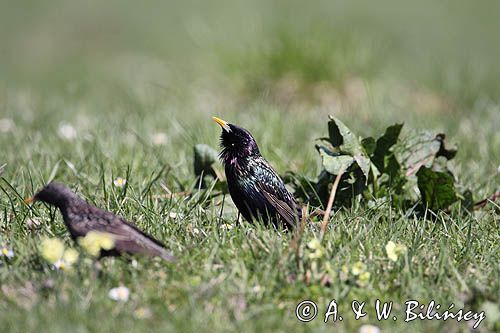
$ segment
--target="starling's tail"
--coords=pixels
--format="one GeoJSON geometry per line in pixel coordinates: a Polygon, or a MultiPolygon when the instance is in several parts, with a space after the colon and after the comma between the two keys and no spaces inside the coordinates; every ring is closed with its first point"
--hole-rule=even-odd
{"type": "Polygon", "coordinates": [[[158,256],[167,261],[171,262],[177,259],[169,252],[164,244],[158,240],[142,231],[132,224],[128,222],[123,222],[128,226],[134,230],[134,232],[130,232],[135,236],[130,239],[117,241],[115,245],[117,248],[121,247],[123,251],[131,253],[141,253],[152,256],[158,256]]]}
{"type": "Polygon", "coordinates": [[[165,249],[160,255],[160,257],[166,261],[171,262],[173,262],[177,260],[176,257],[171,254],[167,251],[165,249]]]}
{"type": "Polygon", "coordinates": [[[163,259],[163,260],[171,262],[176,260],[176,259],[169,250],[168,251],[164,244],[150,236],[144,234],[144,236],[146,236],[150,242],[147,244],[145,248],[150,255],[157,256],[163,259]]]}

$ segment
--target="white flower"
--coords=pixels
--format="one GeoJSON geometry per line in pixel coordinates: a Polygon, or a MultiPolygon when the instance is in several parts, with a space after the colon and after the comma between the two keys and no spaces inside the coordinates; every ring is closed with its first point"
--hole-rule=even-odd
{"type": "Polygon", "coordinates": [[[113,288],[109,290],[108,295],[112,300],[121,302],[125,302],[129,299],[130,291],[127,287],[123,286],[118,286],[120,287],[113,288]]]}
{"type": "Polygon", "coordinates": [[[167,143],[168,139],[167,134],[162,132],[157,132],[159,133],[154,133],[152,136],[152,143],[155,145],[164,145],[167,143]]]}
{"type": "Polygon", "coordinates": [[[260,285],[254,285],[251,290],[252,290],[253,293],[258,293],[262,291],[263,291],[264,287],[263,289],[260,285]]]}
{"type": "Polygon", "coordinates": [[[66,250],[65,251],[61,259],[59,259],[53,263],[53,265],[56,269],[61,270],[70,270],[74,263],[78,260],[79,254],[75,249],[70,248],[66,250]]]}
{"type": "Polygon", "coordinates": [[[233,229],[233,225],[232,225],[228,223],[225,223],[223,224],[219,227],[223,230],[228,231],[232,229],[233,229]]]}
{"type": "Polygon", "coordinates": [[[37,228],[41,224],[39,220],[35,218],[29,218],[26,220],[26,224],[30,229],[34,229],[37,228]]]}
{"type": "Polygon", "coordinates": [[[359,330],[359,333],[380,333],[381,331],[377,326],[371,325],[362,325],[359,330]]]}
{"type": "Polygon", "coordinates": [[[53,264],[56,269],[61,270],[65,270],[67,267],[67,265],[65,261],[61,259],[58,260],[53,264]]]}
{"type": "Polygon", "coordinates": [[[11,249],[4,246],[0,250],[0,257],[3,256],[9,259],[13,257],[14,257],[14,251],[11,249]]]}
{"type": "Polygon", "coordinates": [[[59,124],[58,134],[61,138],[66,140],[71,141],[76,138],[77,134],[76,130],[71,124],[63,122],[59,124]]]}
{"type": "Polygon", "coordinates": [[[114,186],[121,188],[123,188],[127,182],[127,180],[123,178],[120,177],[116,178],[113,182],[114,186]]]}
{"type": "Polygon", "coordinates": [[[15,125],[12,119],[8,118],[2,118],[4,119],[0,119],[0,132],[6,133],[11,131],[14,129],[15,125]]]}

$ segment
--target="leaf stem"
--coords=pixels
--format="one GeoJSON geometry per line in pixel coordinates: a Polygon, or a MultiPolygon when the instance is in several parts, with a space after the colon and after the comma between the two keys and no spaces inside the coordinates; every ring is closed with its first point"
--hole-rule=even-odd
{"type": "Polygon", "coordinates": [[[324,236],[328,222],[330,213],[331,212],[336,193],[340,180],[341,176],[344,174],[345,170],[342,168],[336,177],[332,187],[327,205],[323,219],[320,231],[320,242],[321,242],[324,236]]]}

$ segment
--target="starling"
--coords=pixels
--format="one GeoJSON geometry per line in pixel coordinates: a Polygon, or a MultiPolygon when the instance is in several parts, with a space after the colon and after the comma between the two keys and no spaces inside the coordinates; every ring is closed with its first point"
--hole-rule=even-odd
{"type": "Polygon", "coordinates": [[[230,195],[237,208],[246,220],[260,219],[267,224],[271,222],[276,228],[280,222],[285,229],[296,226],[300,216],[299,207],[294,197],[287,189],[283,181],[272,167],[261,155],[255,140],[248,130],[229,123],[216,117],[212,117],[222,128],[222,133],[220,138],[222,151],[219,156],[224,166],[230,195]]]}
{"type": "Polygon", "coordinates": [[[87,203],[64,185],[55,182],[51,182],[36,193],[34,197],[25,200],[26,203],[41,201],[59,208],[62,214],[64,222],[68,229],[73,240],[76,240],[81,237],[85,237],[88,232],[93,231],[101,232],[109,234],[114,239],[114,249],[101,251],[101,256],[116,256],[124,253],[131,254],[137,253],[150,256],[158,256],[168,261],[173,261],[175,258],[170,254],[162,243],[138,229],[137,227],[123,218],[112,213],[100,209],[87,203]]]}

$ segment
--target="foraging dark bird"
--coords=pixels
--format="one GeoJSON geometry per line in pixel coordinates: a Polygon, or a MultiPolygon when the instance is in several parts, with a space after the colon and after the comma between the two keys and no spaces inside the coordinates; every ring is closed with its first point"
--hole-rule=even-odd
{"type": "Polygon", "coordinates": [[[280,222],[284,228],[293,227],[298,223],[300,216],[300,210],[294,197],[287,189],[283,181],[272,167],[262,156],[255,140],[248,130],[229,123],[217,117],[212,117],[222,128],[220,158],[224,166],[230,195],[237,208],[246,220],[262,219],[266,224],[270,222],[276,227],[280,222]]]}
{"type": "Polygon", "coordinates": [[[100,209],[87,203],[68,188],[60,183],[51,182],[36,193],[34,197],[25,200],[26,203],[41,201],[57,207],[61,211],[65,225],[67,226],[73,240],[77,241],[81,237],[85,237],[89,231],[103,232],[113,237],[114,245],[113,250],[101,250],[101,256],[113,256],[126,253],[131,254],[141,254],[151,256],[157,256],[171,262],[175,259],[169,252],[162,243],[138,229],[137,227],[123,218],[112,213],[100,209]]]}

